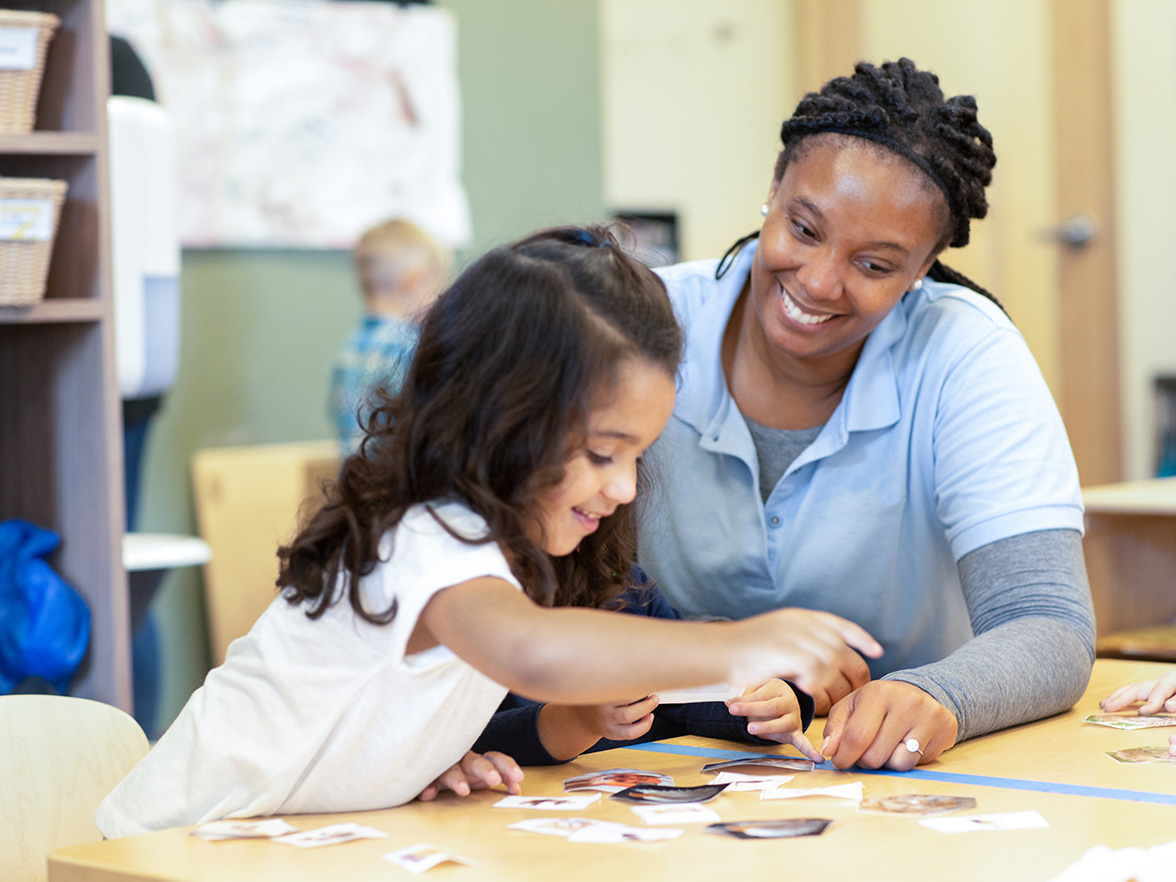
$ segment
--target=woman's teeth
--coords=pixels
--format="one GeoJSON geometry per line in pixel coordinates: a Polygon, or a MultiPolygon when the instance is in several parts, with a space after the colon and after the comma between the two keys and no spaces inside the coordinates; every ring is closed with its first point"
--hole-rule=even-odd
{"type": "Polygon", "coordinates": [[[799,323],[809,325],[820,324],[826,322],[834,317],[833,315],[816,315],[805,312],[795,303],[781,285],[780,290],[785,309],[790,318],[799,323]]]}

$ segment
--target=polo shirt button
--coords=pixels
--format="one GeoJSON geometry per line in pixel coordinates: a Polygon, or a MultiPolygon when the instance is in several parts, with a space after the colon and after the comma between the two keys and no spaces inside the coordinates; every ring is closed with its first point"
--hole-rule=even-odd
{"type": "Polygon", "coordinates": [[[774,526],[778,526],[780,522],[780,518],[777,516],[772,516],[770,519],[770,523],[774,526]]]}

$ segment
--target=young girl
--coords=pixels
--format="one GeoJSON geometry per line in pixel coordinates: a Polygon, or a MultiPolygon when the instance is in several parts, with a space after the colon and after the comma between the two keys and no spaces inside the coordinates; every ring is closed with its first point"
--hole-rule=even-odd
{"type": "Polygon", "coordinates": [[[508,690],[537,699],[575,705],[614,702],[664,689],[789,677],[802,688],[857,649],[875,656],[881,649],[864,630],[834,615],[791,609],[737,622],[703,623],[656,620],[598,610],[624,591],[634,552],[634,501],[643,479],[638,461],[672,411],[681,337],[663,287],[650,271],[623,253],[605,232],[573,228],[546,231],[484,255],[438,300],[423,322],[418,350],[399,395],[378,407],[359,453],[347,460],[323,507],[279,557],[281,593],[246,636],[235,642],[157,745],[99,807],[96,824],[108,838],[229,817],[373,809],[394,806],[446,786],[464,793],[471,777],[494,780],[483,759],[467,753],[508,690]]]}

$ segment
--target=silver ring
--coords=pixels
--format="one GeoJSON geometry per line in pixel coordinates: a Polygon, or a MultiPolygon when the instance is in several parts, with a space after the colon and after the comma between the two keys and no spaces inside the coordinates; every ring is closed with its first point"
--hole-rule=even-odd
{"type": "Polygon", "coordinates": [[[903,745],[908,751],[917,753],[922,756],[923,752],[917,739],[913,737],[906,739],[903,745]]]}

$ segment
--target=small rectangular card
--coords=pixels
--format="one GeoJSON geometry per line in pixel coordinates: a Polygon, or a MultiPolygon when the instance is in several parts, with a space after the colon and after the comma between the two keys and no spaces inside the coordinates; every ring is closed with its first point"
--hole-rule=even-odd
{"type": "Polygon", "coordinates": [[[280,818],[270,818],[265,820],[255,821],[223,820],[206,823],[192,831],[191,835],[211,841],[256,838],[273,838],[298,832],[297,828],[280,818]]]}
{"type": "Polygon", "coordinates": [[[727,771],[720,771],[714,776],[713,783],[718,784],[729,784],[728,791],[759,791],[773,789],[794,779],[794,775],[750,775],[727,771]]]}
{"type": "Polygon", "coordinates": [[[274,842],[295,846],[301,848],[314,848],[342,843],[361,839],[378,838],[387,838],[389,834],[376,829],[350,822],[340,824],[330,825],[311,830],[302,831],[273,839],[274,842]]]}
{"type": "Polygon", "coordinates": [[[905,815],[933,815],[974,809],[977,801],[973,798],[943,795],[923,794],[901,794],[863,799],[858,806],[858,811],[864,813],[875,813],[905,815]]]}
{"type": "Polygon", "coordinates": [[[708,702],[725,702],[727,699],[737,697],[742,694],[742,690],[723,684],[715,684],[711,685],[687,689],[657,691],[659,705],[682,704],[708,702]]]}
{"type": "Polygon", "coordinates": [[[636,814],[648,825],[673,825],[697,823],[712,823],[721,821],[721,817],[713,809],[697,803],[634,805],[631,810],[636,814]]]}
{"type": "Polygon", "coordinates": [[[1176,726],[1176,716],[1158,715],[1148,716],[1105,714],[1095,714],[1085,717],[1084,722],[1093,723],[1123,730],[1130,730],[1176,726]]]}
{"type": "Polygon", "coordinates": [[[831,819],[813,818],[789,818],[720,823],[707,826],[706,831],[730,836],[741,839],[773,839],[820,835],[832,823],[831,819]]]}
{"type": "Polygon", "coordinates": [[[928,818],[917,822],[921,825],[942,833],[957,833],[984,830],[1009,830],[1046,828],[1050,825],[1038,811],[1016,811],[1001,813],[961,817],[928,818]]]}
{"type": "Polygon", "coordinates": [[[444,862],[451,862],[471,866],[478,866],[475,861],[458,855],[446,848],[425,843],[421,843],[399,849],[380,856],[385,860],[414,874],[420,874],[444,862]]]}
{"type": "Polygon", "coordinates": [[[596,843],[619,843],[657,841],[677,838],[685,831],[681,829],[664,827],[642,828],[616,824],[602,824],[585,828],[567,837],[567,842],[596,843]]]}
{"type": "Polygon", "coordinates": [[[654,785],[638,785],[615,793],[609,798],[634,802],[653,803],[703,803],[715,798],[727,788],[728,784],[710,784],[688,787],[674,787],[654,785]]]}
{"type": "Polygon", "coordinates": [[[601,796],[599,792],[582,794],[547,796],[508,796],[491,805],[496,808],[554,810],[583,810],[600,800],[601,796]]]}
{"type": "Polygon", "coordinates": [[[851,783],[815,788],[779,788],[761,791],[761,800],[775,800],[817,796],[834,797],[860,801],[863,797],[863,785],[861,781],[856,781],[851,783]]]}
{"type": "Polygon", "coordinates": [[[635,769],[613,769],[603,771],[586,773],[564,780],[563,785],[566,792],[582,790],[595,790],[603,792],[614,793],[636,785],[661,785],[672,786],[674,782],[671,776],[648,771],[635,769]]]}
{"type": "Polygon", "coordinates": [[[546,818],[534,818],[522,820],[508,825],[508,829],[516,829],[546,835],[552,835],[566,838],[588,827],[605,825],[613,827],[624,826],[616,823],[587,818],[553,816],[546,818]]]}
{"type": "Polygon", "coordinates": [[[733,769],[745,766],[752,767],[762,774],[769,773],[771,769],[778,769],[796,771],[812,771],[816,765],[810,760],[797,757],[788,757],[773,755],[758,756],[760,757],[731,760],[704,765],[702,769],[704,773],[715,772],[727,769],[733,769]]]}
{"type": "Polygon", "coordinates": [[[1142,747],[1104,752],[1107,756],[1121,763],[1176,763],[1176,757],[1169,755],[1167,746],[1159,746],[1157,747],[1142,747]]]}

